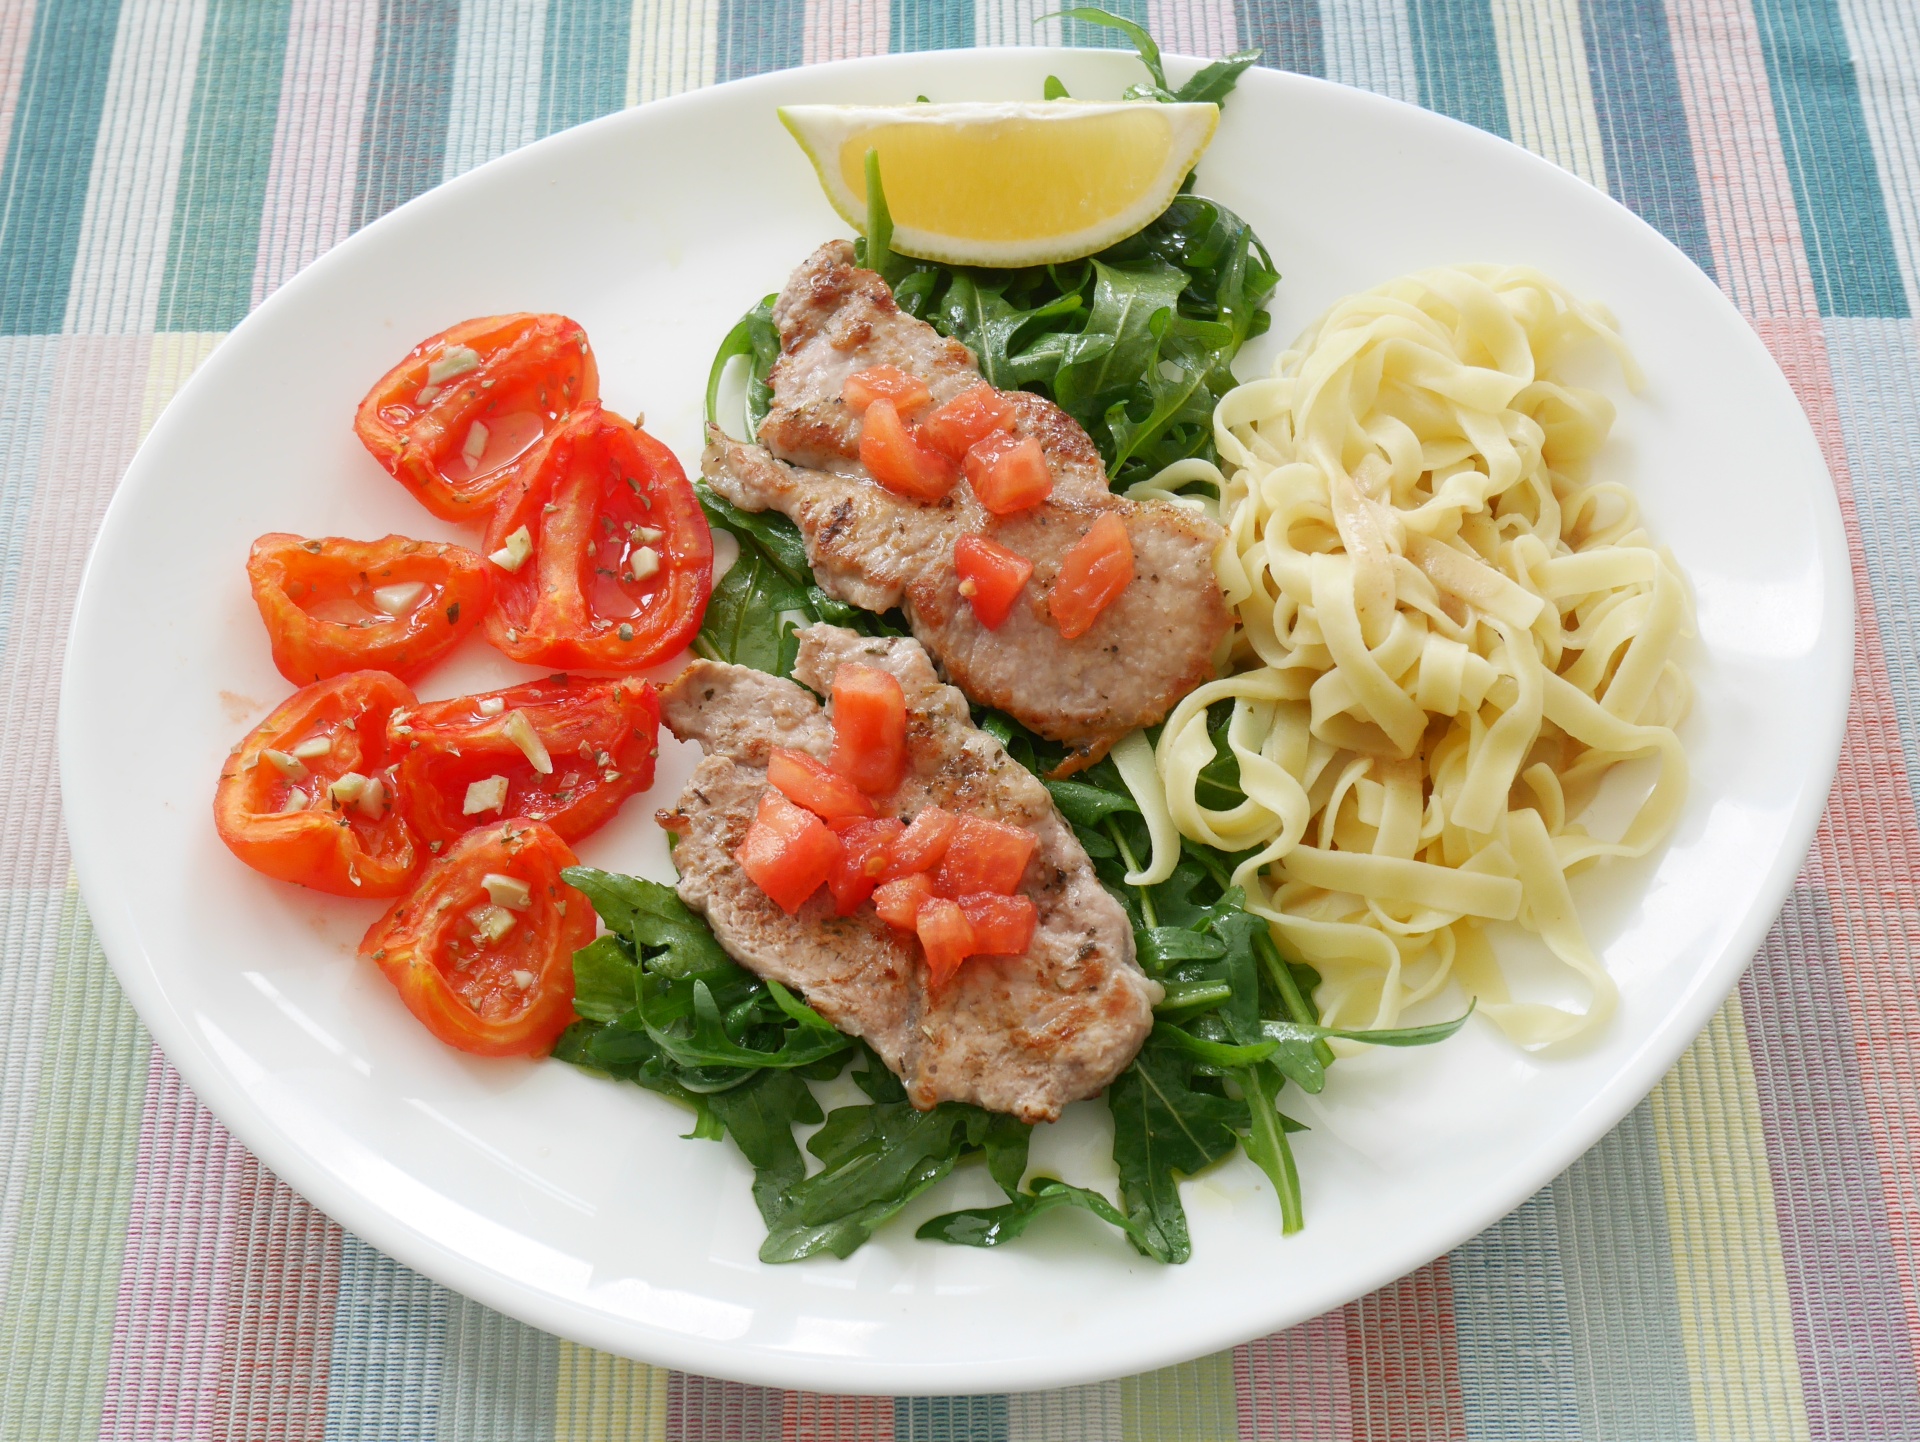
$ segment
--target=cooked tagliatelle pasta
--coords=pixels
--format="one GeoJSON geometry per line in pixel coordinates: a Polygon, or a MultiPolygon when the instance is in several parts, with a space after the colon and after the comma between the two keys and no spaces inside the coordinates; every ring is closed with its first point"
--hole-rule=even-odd
{"type": "MultiPolygon", "coordinates": [[[[1171,874],[1180,834],[1221,850],[1255,853],[1234,874],[1249,902],[1324,979],[1316,1001],[1329,1024],[1384,1027],[1454,976],[1513,1040],[1530,1047],[1564,1040],[1605,1020],[1616,995],[1577,918],[1566,877],[1600,858],[1643,856],[1669,832],[1685,794],[1687,765],[1674,731],[1690,696],[1673,650],[1692,625],[1688,590],[1673,561],[1646,536],[1631,492],[1590,474],[1615,415],[1609,400],[1564,378],[1572,353],[1597,341],[1612,351],[1636,391],[1641,376],[1608,317],[1529,268],[1482,265],[1424,271],[1341,301],[1278,360],[1273,375],[1227,393],[1213,418],[1224,471],[1189,460],[1134,491],[1168,497],[1197,480],[1213,481],[1228,535],[1217,562],[1237,619],[1230,673],[1190,694],[1167,720],[1153,757],[1166,803],[1146,881],[1171,874]],[[1482,928],[1518,921],[1585,983],[1583,1008],[1512,1000],[1482,928]],[[1653,757],[1655,779],[1616,840],[1589,834],[1579,820],[1613,767],[1653,757]],[[1207,710],[1231,702],[1227,736],[1246,799],[1224,811],[1203,804],[1196,785],[1216,753],[1207,710]]],[[[1136,792],[1152,779],[1134,756],[1126,769],[1136,792]]]]}

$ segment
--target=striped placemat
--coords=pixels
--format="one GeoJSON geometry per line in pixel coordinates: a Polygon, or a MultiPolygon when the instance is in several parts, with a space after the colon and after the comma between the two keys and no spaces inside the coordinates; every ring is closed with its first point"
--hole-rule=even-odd
{"type": "Polygon", "coordinates": [[[1269,62],[1417,101],[1513,139],[1611,191],[1671,237],[1718,281],[1772,348],[1815,424],[1848,522],[1861,623],[1851,727],[1832,807],[1787,909],[1736,995],[1654,1096],[1567,1173],[1475,1241],[1388,1288],[1288,1332],[1163,1372],[1049,1394],[900,1400],[768,1391],[653,1369],[545,1336],[431,1283],[344,1233],[272,1177],[203,1110],[147,1038],[113,982],[74,891],[59,816],[52,734],[59,665],[80,566],[102,510],[143,431],[220,335],[306,262],[391,205],[505,150],[623,105],[771,68],[894,49],[1109,39],[1041,16],[1046,0],[6,0],[0,4],[0,1026],[0,1438],[283,1439],[1422,1439],[1919,1438],[1920,1210],[1915,772],[1920,766],[1920,338],[1912,321],[1920,227],[1920,9],[1910,0],[1107,0],[1150,25],[1168,49],[1206,55],[1258,43],[1269,62]]]}

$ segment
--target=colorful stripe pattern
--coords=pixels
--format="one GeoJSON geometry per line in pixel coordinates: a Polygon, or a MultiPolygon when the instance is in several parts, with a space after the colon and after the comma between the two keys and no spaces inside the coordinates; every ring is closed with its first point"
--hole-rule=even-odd
{"type": "Polygon", "coordinates": [[[112,981],[69,880],[50,739],[63,637],[88,538],[140,435],[219,336],[298,268],[388,208],[503,151],[621,106],[781,66],[867,53],[980,44],[1116,43],[1041,0],[0,0],[0,757],[0,1414],[0,1439],[675,1439],[1191,1439],[1589,1439],[1920,1438],[1920,911],[1920,826],[1912,783],[1920,768],[1920,337],[1911,320],[1920,278],[1920,25],[1905,0],[1113,0],[1178,52],[1260,45],[1267,63],[1393,94],[1510,137],[1618,195],[1713,275],[1773,348],[1816,425],[1848,523],[1862,628],[1851,731],[1831,809],[1799,886],[1740,991],[1650,1100],[1553,1184],[1466,1247],[1335,1313],[1209,1359],[1106,1384],[1015,1397],[839,1398],[752,1388],[650,1368],[556,1340],[436,1286],[345,1234],[270,1175],[209,1116],[147,1039],[112,981]]]}

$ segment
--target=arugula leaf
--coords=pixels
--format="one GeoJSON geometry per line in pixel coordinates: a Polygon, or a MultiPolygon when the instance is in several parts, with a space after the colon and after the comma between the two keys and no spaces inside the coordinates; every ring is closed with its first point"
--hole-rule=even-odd
{"type": "Polygon", "coordinates": [[[782,665],[786,613],[805,610],[807,593],[787,578],[762,547],[742,540],[739,558],[714,587],[693,649],[707,659],[734,663],[777,674],[785,674],[782,665]]]}
{"type": "Polygon", "coordinates": [[[794,1135],[794,1125],[818,1123],[824,1116],[808,1084],[793,1071],[766,1070],[739,1087],[710,1097],[709,1106],[755,1170],[754,1197],[763,1219],[771,1228],[790,1207],[790,1193],[804,1178],[807,1169],[794,1135]]]}
{"type": "Polygon", "coordinates": [[[1131,87],[1126,94],[1126,98],[1150,98],[1172,100],[1173,94],[1168,89],[1159,48],[1146,28],[1135,21],[1100,8],[1083,6],[1067,8],[1039,19],[1063,18],[1121,31],[1132,42],[1151,77],[1152,85],[1131,87]]]}
{"type": "Polygon", "coordinates": [[[774,993],[793,1024],[780,1029],[780,1044],[771,1050],[748,1046],[731,1035],[708,983],[702,979],[674,982],[643,975],[636,1009],[642,1025],[661,1053],[683,1068],[795,1068],[809,1065],[849,1049],[852,1040],[789,995],[774,993]]]}
{"type": "MultiPolygon", "coordinates": [[[[690,910],[671,887],[649,880],[576,865],[561,872],[563,881],[586,895],[609,930],[626,940],[640,955],[645,953],[648,969],[670,977],[743,979],[747,974],[721,949],[704,920],[690,910]]],[[[623,1012],[632,1008],[634,995],[630,982],[623,1012]]],[[[578,985],[580,954],[576,954],[576,989],[578,985]]]]}
{"type": "Polygon", "coordinates": [[[1013,1200],[1003,1205],[955,1211],[932,1218],[916,1231],[917,1238],[985,1248],[1001,1245],[1020,1237],[1036,1217],[1065,1205],[1089,1211],[1127,1234],[1141,1251],[1148,1251],[1145,1229],[1097,1191],[1072,1185],[1054,1178],[1037,1178],[1032,1191],[1014,1194],[1013,1200]]]}
{"type": "Polygon", "coordinates": [[[725,372],[730,361],[738,357],[745,357],[749,363],[745,394],[745,414],[747,435],[753,434],[771,407],[770,370],[779,353],[779,337],[772,318],[774,295],[768,295],[742,317],[724,338],[711,366],[706,388],[704,412],[707,425],[718,424],[718,399],[725,372]]]}
{"type": "Polygon", "coordinates": [[[1280,1203],[1283,1235],[1302,1230],[1304,1218],[1298,1173],[1287,1137],[1287,1118],[1278,1112],[1275,1089],[1270,1085],[1265,1069],[1254,1064],[1237,1069],[1232,1073],[1249,1107],[1249,1126],[1240,1139],[1250,1158],[1261,1168],[1273,1186],[1280,1203]]]}
{"type": "Polygon", "coordinates": [[[701,479],[694,483],[696,494],[710,522],[742,539],[750,539],[763,552],[779,574],[798,589],[813,584],[813,576],[806,555],[804,541],[797,525],[778,511],[748,512],[736,506],[701,479]]]}
{"type": "Polygon", "coordinates": [[[1138,1057],[1108,1090],[1115,1128],[1113,1156],[1119,1172],[1121,1196],[1127,1215],[1138,1227],[1130,1236],[1142,1252],[1165,1262],[1183,1262],[1191,1256],[1191,1243],[1175,1174],[1192,1175],[1231,1153],[1239,1144],[1239,1133],[1249,1125],[1247,1104],[1195,1086],[1191,1063],[1151,1038],[1138,1057]]]}
{"type": "Polygon", "coordinates": [[[629,948],[613,935],[602,935],[587,946],[575,952],[573,957],[574,1009],[583,1019],[610,1023],[634,1008],[638,967],[629,948]]]}
{"type": "Polygon", "coordinates": [[[1220,103],[1234,87],[1240,75],[1259,60],[1262,53],[1258,47],[1236,52],[1225,59],[1212,62],[1197,72],[1173,94],[1173,100],[1180,102],[1205,102],[1220,103]]]}

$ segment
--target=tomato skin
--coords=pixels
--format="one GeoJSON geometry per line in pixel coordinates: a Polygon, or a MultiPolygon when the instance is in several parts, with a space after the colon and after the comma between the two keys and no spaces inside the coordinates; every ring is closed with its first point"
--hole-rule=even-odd
{"type": "Polygon", "coordinates": [[[1009,515],[1028,509],[1047,499],[1053,489],[1053,477],[1042,446],[1035,437],[1017,437],[1008,432],[992,432],[973,446],[966,454],[964,467],[970,486],[985,509],[996,515],[1009,515]]]}
{"type": "Polygon", "coordinates": [[[287,533],[268,533],[254,541],[246,566],[253,597],[268,631],[274,661],[283,676],[298,685],[353,670],[381,670],[410,681],[445,655],[479,624],[493,593],[481,556],[458,546],[391,535],[371,542],[332,537],[310,539],[287,533]],[[412,584],[426,587],[420,598],[398,616],[386,613],[373,599],[374,590],[412,584]]]}
{"type": "Polygon", "coordinates": [[[842,843],[842,853],[828,877],[828,884],[834,899],[836,916],[852,915],[872,895],[889,862],[892,844],[906,829],[896,818],[855,821],[835,830],[842,843]]]}
{"type": "Polygon", "coordinates": [[[949,457],[925,444],[903,420],[893,402],[881,397],[872,400],[864,413],[859,442],[859,458],[873,478],[885,488],[914,499],[931,502],[943,499],[958,479],[959,469],[949,457]]]}
{"type": "Polygon", "coordinates": [[[954,557],[956,574],[960,577],[959,589],[982,624],[992,631],[1004,623],[1033,571],[1032,562],[1012,550],[978,536],[964,535],[955,543],[954,557]]]}
{"type": "Polygon", "coordinates": [[[956,831],[959,819],[955,814],[937,806],[929,806],[922,809],[891,846],[889,864],[881,878],[884,883],[913,873],[930,872],[940,863],[956,831]]]}
{"type": "Polygon", "coordinates": [[[1062,637],[1071,640],[1087,633],[1102,612],[1133,580],[1134,556],[1125,523],[1111,512],[1101,515],[1077,543],[1066,551],[1049,597],[1049,608],[1062,637]]]}
{"type": "Polygon", "coordinates": [[[346,673],[309,685],[283,703],[245,737],[224,763],[214,801],[214,820],[221,839],[243,863],[269,876],[340,896],[389,897],[404,891],[424,854],[387,781],[389,756],[385,733],[390,712],[413,703],[413,692],[398,678],[376,670],[346,673]],[[388,795],[371,816],[359,807],[335,802],[329,786],[350,772],[378,779],[388,795]],[[327,755],[300,760],[301,778],[289,778],[261,754],[270,749],[280,753],[323,734],[332,742],[327,755]],[[293,812],[281,811],[295,789],[318,804],[293,812]]]}
{"type": "Polygon", "coordinates": [[[907,770],[906,705],[900,681],[886,670],[845,662],[837,668],[832,683],[831,723],[833,739],[829,765],[869,795],[887,796],[898,788],[907,770]]]}
{"type": "Polygon", "coordinates": [[[893,365],[879,365],[850,375],[842,385],[842,401],[856,413],[864,413],[875,399],[886,398],[901,412],[910,412],[930,403],[931,396],[926,383],[893,365]]]}
{"type": "Polygon", "coordinates": [[[973,894],[958,897],[956,901],[972,926],[974,937],[974,954],[1018,956],[1028,951],[1037,927],[1037,907],[1030,897],[1023,895],[973,894]]]}
{"type": "Polygon", "coordinates": [[[598,369],[582,328],[562,315],[521,313],[468,320],[419,343],[367,393],[356,414],[354,429],[369,452],[433,514],[450,521],[480,521],[520,470],[530,445],[552,431],[571,411],[598,401],[598,369]],[[430,372],[464,351],[478,357],[475,367],[434,384],[430,372]],[[466,454],[476,420],[484,427],[486,441],[475,462],[466,454]]]}
{"type": "Polygon", "coordinates": [[[930,444],[956,462],[963,461],[970,449],[990,435],[1012,425],[1013,405],[991,385],[981,382],[961,393],[928,415],[921,423],[921,435],[930,444]]]}
{"type": "Polygon", "coordinates": [[[527,463],[490,520],[485,543],[497,601],[484,620],[488,642],[512,658],[531,664],[631,671],[651,666],[681,651],[699,630],[712,585],[711,532],[687,476],[668,447],[611,412],[590,406],[573,415],[527,463]],[[524,527],[532,553],[511,572],[493,560],[524,527]]]}
{"type": "Polygon", "coordinates": [[[934,879],[937,894],[951,898],[980,893],[1011,895],[1018,887],[1038,841],[1035,834],[1025,828],[975,816],[963,815],[957,817],[934,879]]]}
{"type": "Polygon", "coordinates": [[[769,756],[768,781],[789,798],[829,823],[872,818],[876,813],[872,803],[850,780],[808,754],[784,748],[774,748],[769,756]]]}
{"type": "Polygon", "coordinates": [[[932,990],[940,990],[950,980],[964,960],[976,951],[976,940],[972,925],[958,903],[950,899],[936,896],[922,903],[915,919],[915,929],[923,949],[932,990]]]}
{"type": "Polygon", "coordinates": [[[549,827],[523,818],[469,831],[424,869],[417,886],[374,923],[361,942],[359,954],[381,968],[414,1016],[445,1044],[479,1056],[545,1055],[574,1018],[572,954],[592,941],[597,927],[590,901],[561,880],[562,869],[575,863],[573,852],[549,827]],[[471,913],[493,902],[481,883],[487,873],[505,874],[526,883],[531,897],[503,936],[491,941],[480,932],[471,913]],[[522,986],[515,973],[532,979],[522,986]]]}
{"type": "Polygon", "coordinates": [[[487,693],[430,703],[389,719],[387,734],[398,760],[396,769],[402,802],[416,830],[427,843],[447,844],[474,828],[494,824],[503,814],[543,822],[569,843],[585,837],[611,817],[627,797],[651,787],[658,744],[659,705],[654,687],[637,679],[592,680],[559,675],[487,693]],[[550,755],[551,773],[541,774],[506,731],[515,712],[521,712],[550,755]],[[500,809],[467,816],[463,810],[470,785],[498,775],[508,780],[507,794],[500,809]],[[497,714],[481,713],[482,702],[501,701],[497,714]]]}
{"type": "Polygon", "coordinates": [[[841,842],[820,819],[787,799],[778,789],[770,786],[762,795],[755,816],[735,857],[749,878],[789,915],[794,915],[830,876],[845,850],[841,842]]]}
{"type": "Polygon", "coordinates": [[[872,898],[876,913],[887,923],[902,930],[914,931],[921,906],[933,897],[932,880],[923,872],[915,872],[884,882],[873,891],[872,898]]]}

